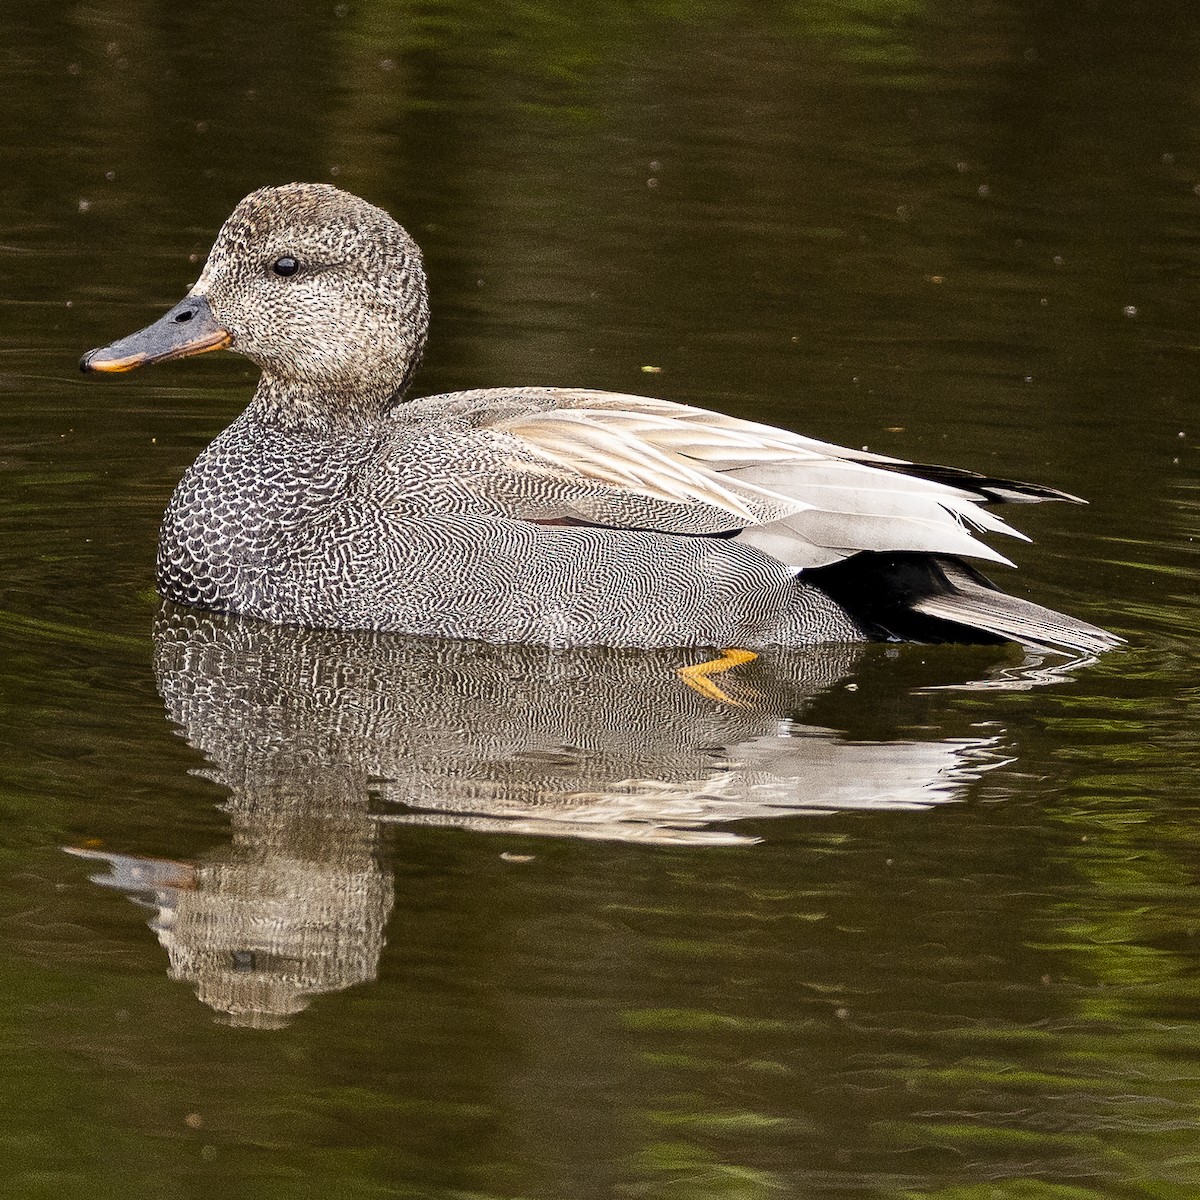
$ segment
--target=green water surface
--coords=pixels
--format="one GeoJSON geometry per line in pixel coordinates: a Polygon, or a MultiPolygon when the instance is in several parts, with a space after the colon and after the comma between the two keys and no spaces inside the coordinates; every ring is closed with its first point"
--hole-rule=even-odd
{"type": "Polygon", "coordinates": [[[17,1199],[628,1200],[1180,1200],[1200,1194],[1200,466],[1196,370],[1200,297],[1200,21],[1187,5],[1158,0],[820,0],[775,4],[357,0],[281,3],[8,0],[0,57],[0,1192],[17,1199]],[[296,179],[332,181],[392,210],[424,247],[435,315],[419,392],[537,382],[645,392],[880,451],[1057,485],[1092,503],[1021,508],[1010,589],[1120,631],[1129,649],[1066,671],[1008,650],[880,646],[777,657],[736,675],[738,704],[715,705],[678,684],[681,654],[547,653],[278,630],[160,611],[152,589],[157,522],[176,479],[250,394],[253,368],[227,353],[103,381],[78,375],[79,353],[143,325],[185,293],[228,209],[252,187],[296,179]]]}

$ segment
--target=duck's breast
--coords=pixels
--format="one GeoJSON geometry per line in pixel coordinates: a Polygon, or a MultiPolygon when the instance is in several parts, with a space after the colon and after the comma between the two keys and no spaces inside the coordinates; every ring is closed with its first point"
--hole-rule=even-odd
{"type": "Polygon", "coordinates": [[[274,604],[285,604],[304,583],[306,550],[317,530],[328,524],[342,502],[365,447],[314,441],[309,437],[263,428],[243,417],[230,426],[197,458],[178,484],[166,510],[160,532],[157,569],[159,591],[169,600],[219,611],[259,612],[269,597],[274,604]]]}

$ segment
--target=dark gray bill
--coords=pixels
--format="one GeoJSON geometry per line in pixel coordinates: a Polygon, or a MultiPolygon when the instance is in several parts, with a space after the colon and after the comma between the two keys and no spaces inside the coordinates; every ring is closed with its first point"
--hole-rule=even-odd
{"type": "Polygon", "coordinates": [[[80,361],[80,369],[85,372],[126,372],[145,365],[194,355],[228,347],[232,340],[231,334],[218,323],[205,298],[201,296],[188,296],[151,325],[107,346],[91,350],[80,361]]]}

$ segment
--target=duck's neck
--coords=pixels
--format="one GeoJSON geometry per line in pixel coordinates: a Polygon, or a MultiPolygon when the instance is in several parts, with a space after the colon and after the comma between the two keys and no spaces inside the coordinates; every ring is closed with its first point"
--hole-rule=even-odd
{"type": "Polygon", "coordinates": [[[428,317],[422,291],[417,313],[404,324],[404,335],[390,353],[369,360],[366,369],[340,381],[309,381],[273,372],[268,364],[261,364],[263,372],[248,410],[250,415],[270,427],[318,433],[359,429],[372,424],[401,402],[422,360],[426,339],[428,317]]]}
{"type": "Polygon", "coordinates": [[[403,389],[381,383],[377,386],[340,390],[326,386],[315,386],[263,373],[248,409],[248,414],[264,425],[283,430],[321,434],[354,432],[370,426],[400,400],[403,389]]]}

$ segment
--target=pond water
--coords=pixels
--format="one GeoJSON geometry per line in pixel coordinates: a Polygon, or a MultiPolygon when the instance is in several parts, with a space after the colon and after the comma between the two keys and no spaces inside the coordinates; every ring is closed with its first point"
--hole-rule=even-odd
{"type": "Polygon", "coordinates": [[[1200,600],[1200,428],[1195,397],[1200,283],[1200,28],[1186,6],[1155,0],[1064,7],[1027,0],[833,0],[793,5],[323,2],[158,6],[111,0],[56,7],[11,0],[0,55],[0,315],[0,862],[0,1192],[13,1197],[557,1198],[1047,1200],[1193,1196],[1200,1185],[1200,600]],[[646,392],[893,454],[1057,485],[1092,503],[1021,508],[1012,590],[1119,631],[1129,646],[1095,663],[1063,667],[1009,649],[875,646],[767,656],[732,676],[737,704],[717,704],[679,685],[683,654],[538,651],[280,630],[158,609],[152,574],[158,520],[175,480],[250,394],[253,369],[224,354],[98,382],[77,374],[78,354],[144,324],[184,294],[227,210],[253,186],[292,179],[331,180],[390,209],[425,248],[435,319],[418,392],[535,382],[646,392]]]}

